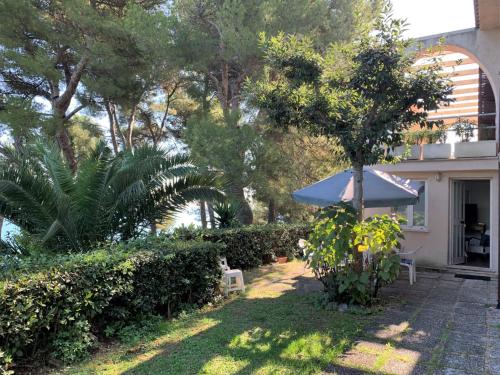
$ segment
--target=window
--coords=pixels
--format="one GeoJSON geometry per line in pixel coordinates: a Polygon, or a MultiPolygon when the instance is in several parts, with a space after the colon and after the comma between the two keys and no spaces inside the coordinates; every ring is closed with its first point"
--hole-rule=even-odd
{"type": "Polygon", "coordinates": [[[423,189],[419,192],[419,198],[418,202],[414,205],[403,206],[393,207],[392,212],[399,216],[406,218],[407,222],[403,227],[409,229],[422,230],[426,229],[427,225],[426,195],[427,185],[424,180],[424,185],[423,189]]]}

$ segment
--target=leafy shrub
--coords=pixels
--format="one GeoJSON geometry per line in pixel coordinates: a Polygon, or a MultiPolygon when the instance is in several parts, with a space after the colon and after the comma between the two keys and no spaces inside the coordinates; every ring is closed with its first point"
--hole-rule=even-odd
{"type": "Polygon", "coordinates": [[[393,249],[400,248],[399,240],[403,237],[399,222],[386,215],[380,216],[376,215],[361,222],[357,222],[356,213],[349,205],[342,205],[333,210],[328,210],[321,213],[309,237],[306,253],[317,278],[322,282],[331,301],[355,303],[365,305],[370,305],[376,297],[380,286],[393,282],[397,277],[399,272],[399,257],[393,249]],[[359,251],[364,253],[362,270],[356,268],[355,253],[359,251]]]}
{"type": "Polygon", "coordinates": [[[159,315],[148,314],[136,317],[133,321],[124,323],[125,322],[113,322],[117,324],[108,325],[105,333],[107,337],[116,337],[121,342],[132,346],[142,340],[153,338],[158,331],[160,326],[164,321],[163,317],[159,315]]]}
{"type": "Polygon", "coordinates": [[[49,352],[53,357],[69,362],[83,358],[96,341],[94,335],[102,335],[108,325],[118,322],[124,323],[145,314],[165,314],[171,316],[178,313],[186,304],[201,305],[211,300],[217,294],[221,275],[218,259],[222,245],[207,242],[175,243],[163,237],[146,239],[108,247],[85,254],[54,257],[49,267],[36,273],[30,273],[25,269],[19,272],[18,278],[12,278],[0,284],[0,347],[17,362],[27,359],[46,358],[49,352]]]}
{"type": "Polygon", "coordinates": [[[74,362],[83,359],[87,357],[91,348],[95,346],[96,342],[96,338],[90,331],[91,327],[89,321],[82,319],[75,322],[67,329],[62,330],[57,333],[53,343],[53,353],[51,353],[54,358],[60,359],[66,362],[74,362]]]}
{"type": "Polygon", "coordinates": [[[216,243],[220,243],[224,245],[223,254],[227,257],[228,263],[232,268],[247,269],[253,268],[264,264],[269,263],[277,256],[286,256],[291,258],[297,255],[299,251],[298,244],[299,239],[308,237],[310,229],[309,225],[304,224],[296,225],[274,224],[272,225],[253,225],[234,228],[211,230],[187,230],[184,227],[180,232],[174,233],[175,238],[190,239],[197,239],[216,243]]]}
{"type": "Polygon", "coordinates": [[[12,358],[0,349],[0,374],[5,375],[10,375],[14,374],[14,371],[10,369],[12,362],[12,358]]]}

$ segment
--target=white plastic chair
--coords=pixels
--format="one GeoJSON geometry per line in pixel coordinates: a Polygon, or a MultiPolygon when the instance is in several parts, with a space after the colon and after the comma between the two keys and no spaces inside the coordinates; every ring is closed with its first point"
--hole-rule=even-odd
{"type": "Polygon", "coordinates": [[[302,252],[303,257],[301,258],[307,262],[304,264],[304,268],[306,268],[311,260],[313,256],[313,254],[312,252],[306,257],[307,240],[303,239],[299,239],[298,243],[298,247],[302,252]]]}
{"type": "Polygon", "coordinates": [[[230,291],[236,291],[240,290],[244,292],[245,288],[243,276],[242,271],[238,269],[231,269],[228,265],[226,257],[220,257],[220,265],[223,272],[224,295],[227,297],[230,291]]]}
{"type": "Polygon", "coordinates": [[[414,258],[413,260],[413,255],[414,255],[424,246],[420,246],[414,250],[410,251],[402,251],[397,253],[400,257],[400,266],[403,266],[408,268],[409,272],[409,277],[410,285],[413,285],[414,282],[416,282],[416,262],[414,258]]]}

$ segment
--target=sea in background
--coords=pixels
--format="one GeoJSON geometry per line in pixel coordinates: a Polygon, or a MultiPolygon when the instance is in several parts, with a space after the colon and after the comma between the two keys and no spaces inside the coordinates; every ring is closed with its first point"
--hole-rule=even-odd
{"type": "Polygon", "coordinates": [[[5,220],[3,224],[1,236],[1,239],[4,240],[15,234],[19,233],[19,228],[6,220],[5,220]]]}
{"type": "MultiPolygon", "coordinates": [[[[169,229],[172,229],[177,227],[193,225],[198,226],[202,226],[199,217],[199,208],[197,204],[193,203],[188,205],[185,209],[179,212],[175,215],[173,223],[169,229]]],[[[5,240],[14,235],[19,233],[19,228],[13,224],[5,220],[2,228],[1,239],[5,240]]]]}

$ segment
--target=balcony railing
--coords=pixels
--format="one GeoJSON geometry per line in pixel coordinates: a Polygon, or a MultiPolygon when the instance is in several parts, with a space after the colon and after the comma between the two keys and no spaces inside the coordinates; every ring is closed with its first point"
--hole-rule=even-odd
{"type": "Polygon", "coordinates": [[[495,136],[495,126],[487,125],[480,125],[472,129],[468,129],[466,134],[461,133],[454,129],[448,129],[443,135],[440,140],[435,143],[428,143],[409,145],[396,147],[392,152],[394,156],[402,156],[408,160],[450,159],[490,157],[495,157],[497,154],[497,148],[495,136]]]}

